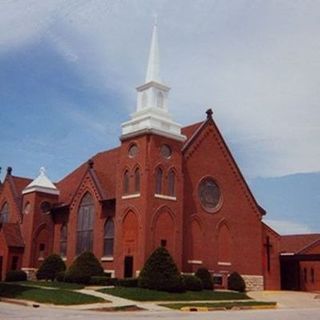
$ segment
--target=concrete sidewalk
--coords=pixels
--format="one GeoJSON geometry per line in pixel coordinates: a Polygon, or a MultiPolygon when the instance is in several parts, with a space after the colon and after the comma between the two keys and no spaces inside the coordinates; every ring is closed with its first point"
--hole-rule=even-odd
{"type": "Polygon", "coordinates": [[[303,292],[293,291],[254,291],[246,293],[251,297],[256,300],[263,301],[273,301],[278,303],[278,308],[286,309],[305,308],[320,308],[320,297],[318,293],[303,292]]]}

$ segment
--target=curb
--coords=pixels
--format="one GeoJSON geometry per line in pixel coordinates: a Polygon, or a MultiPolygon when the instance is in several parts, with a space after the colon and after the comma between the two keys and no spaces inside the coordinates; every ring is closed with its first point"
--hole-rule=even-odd
{"type": "Polygon", "coordinates": [[[225,307],[199,307],[193,306],[183,307],[179,310],[181,311],[188,312],[198,312],[217,311],[228,311],[247,310],[257,310],[272,309],[276,309],[277,307],[277,305],[260,305],[258,306],[235,306],[229,309],[225,307]]]}

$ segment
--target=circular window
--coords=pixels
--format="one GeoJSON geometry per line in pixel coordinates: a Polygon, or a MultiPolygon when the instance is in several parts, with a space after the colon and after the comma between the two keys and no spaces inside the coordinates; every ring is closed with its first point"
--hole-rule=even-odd
{"type": "Polygon", "coordinates": [[[135,144],[134,144],[130,146],[128,153],[129,157],[132,158],[136,157],[136,156],[138,153],[138,146],[135,144]]]}
{"type": "Polygon", "coordinates": [[[24,214],[29,214],[31,209],[31,205],[28,201],[24,208],[23,213],[24,214]]]}
{"type": "Polygon", "coordinates": [[[47,201],[45,201],[41,203],[40,208],[42,213],[46,214],[50,213],[51,206],[49,202],[47,201]]]}
{"type": "Polygon", "coordinates": [[[218,186],[214,180],[209,177],[202,180],[199,185],[199,189],[198,191],[201,204],[206,211],[211,212],[215,212],[219,207],[221,196],[221,192],[218,186]]]}
{"type": "Polygon", "coordinates": [[[169,159],[170,158],[172,154],[172,150],[171,149],[168,145],[162,145],[160,150],[161,156],[167,159],[169,159]]]}

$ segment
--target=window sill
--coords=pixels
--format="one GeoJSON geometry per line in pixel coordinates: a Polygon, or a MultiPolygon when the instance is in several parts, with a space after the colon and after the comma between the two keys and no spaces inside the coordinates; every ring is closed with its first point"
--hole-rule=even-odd
{"type": "Polygon", "coordinates": [[[157,198],[168,200],[175,201],[177,200],[175,196],[171,196],[159,194],[154,194],[154,197],[157,198]]]}
{"type": "Polygon", "coordinates": [[[188,260],[188,263],[191,264],[198,264],[199,265],[203,263],[201,260],[188,260]]]}
{"type": "Polygon", "coordinates": [[[64,261],[67,261],[67,258],[66,257],[62,257],[60,258],[64,261]]]}
{"type": "Polygon", "coordinates": [[[221,266],[231,266],[232,265],[231,262],[218,262],[218,265],[221,266]]]}
{"type": "Polygon", "coordinates": [[[104,262],[109,262],[114,261],[114,258],[112,257],[101,257],[101,261],[104,262]]]}
{"type": "Polygon", "coordinates": [[[139,196],[142,194],[139,193],[135,194],[125,195],[120,198],[124,199],[129,199],[141,197],[139,196]]]}

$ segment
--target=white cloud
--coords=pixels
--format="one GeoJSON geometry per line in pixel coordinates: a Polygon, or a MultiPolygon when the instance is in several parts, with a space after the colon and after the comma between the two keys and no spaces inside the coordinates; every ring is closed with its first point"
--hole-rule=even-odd
{"type": "Polygon", "coordinates": [[[299,234],[312,233],[312,230],[306,225],[301,223],[283,220],[267,220],[269,219],[263,221],[277,232],[282,235],[293,234],[299,234]]]}
{"type": "MultiPolygon", "coordinates": [[[[0,53],[43,39],[49,41],[64,58],[71,63],[88,83],[94,86],[119,93],[127,97],[125,105],[117,107],[133,111],[135,104],[134,87],[143,81],[151,32],[152,14],[158,12],[163,77],[172,88],[170,106],[176,120],[187,124],[204,118],[205,109],[212,106],[219,126],[234,146],[245,151],[240,163],[247,176],[274,176],[302,172],[320,171],[320,109],[319,105],[320,97],[320,38],[316,36],[320,31],[319,17],[320,3],[308,1],[235,1],[189,0],[164,1],[125,0],[119,1],[41,0],[25,1],[2,1],[0,13],[0,53]]],[[[103,130],[98,123],[96,129],[103,130]]]]}

